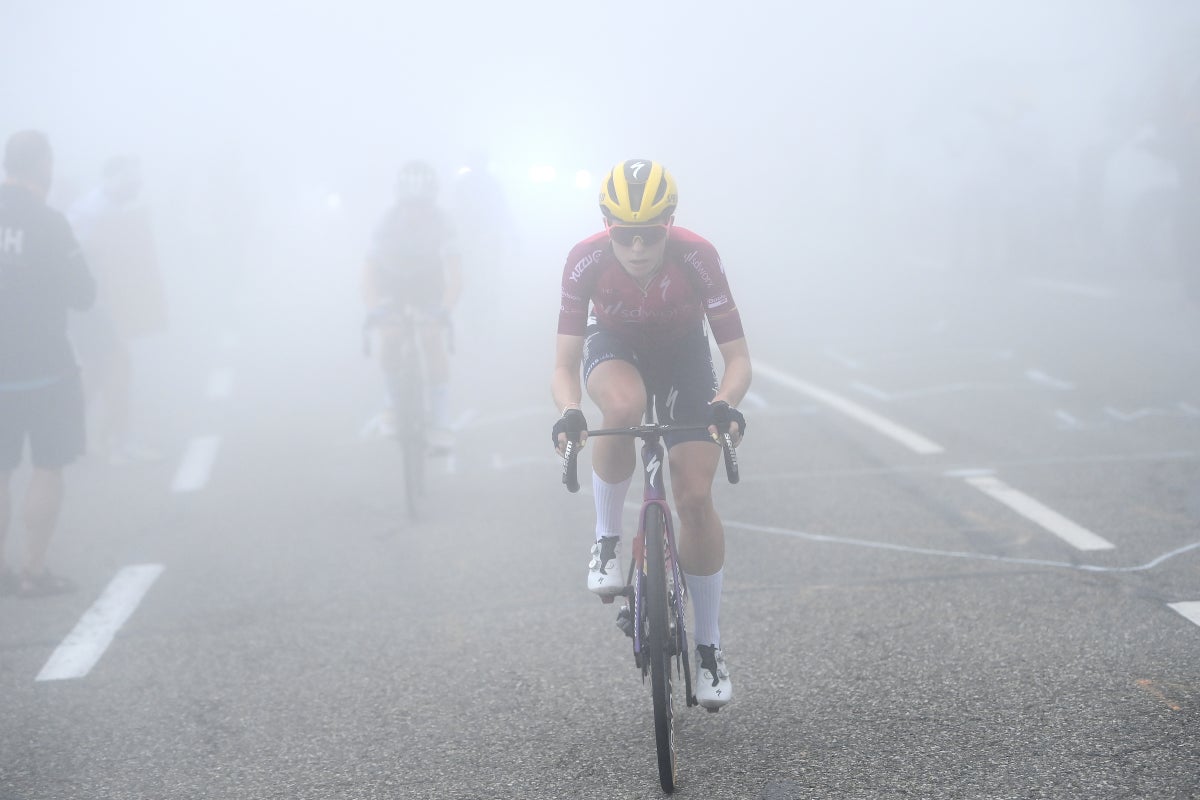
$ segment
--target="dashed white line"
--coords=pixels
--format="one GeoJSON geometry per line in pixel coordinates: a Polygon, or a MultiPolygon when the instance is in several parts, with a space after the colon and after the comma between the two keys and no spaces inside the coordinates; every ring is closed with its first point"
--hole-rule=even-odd
{"type": "Polygon", "coordinates": [[[967,483],[974,486],[1013,510],[1044,528],[1079,550],[1089,551],[1113,549],[1113,544],[1027,495],[1006,485],[995,477],[987,476],[965,477],[967,483]]]}
{"type": "Polygon", "coordinates": [[[52,654],[36,678],[37,682],[79,678],[87,675],[111,643],[116,633],[133,613],[146,593],[165,568],[160,564],[144,564],[125,567],[112,580],[101,595],[83,615],[75,627],[52,654]]]}
{"type": "Polygon", "coordinates": [[[206,485],[220,445],[220,437],[209,435],[194,438],[190,441],[175,475],[172,485],[172,491],[177,493],[197,491],[206,485]]]}
{"type": "Polygon", "coordinates": [[[1169,607],[1200,627],[1200,601],[1186,601],[1184,602],[1168,603],[1169,607]]]}
{"type": "Polygon", "coordinates": [[[862,382],[852,382],[852,387],[863,393],[885,402],[890,402],[973,390],[983,388],[982,384],[962,383],[947,384],[894,392],[890,392],[862,382]]]}
{"type": "Polygon", "coordinates": [[[1040,370],[1034,369],[1029,369],[1024,373],[1028,379],[1036,383],[1061,391],[1067,391],[1075,389],[1074,384],[1068,381],[1054,377],[1040,370]]]}
{"type": "Polygon", "coordinates": [[[1060,292],[1101,299],[1108,299],[1116,296],[1116,291],[1110,287],[1088,285],[1069,282],[1045,279],[1029,279],[1025,282],[1032,286],[1060,292]]]}
{"type": "Polygon", "coordinates": [[[739,529],[753,532],[785,536],[815,542],[926,556],[1056,568],[1102,573],[1118,573],[1148,571],[1175,557],[1200,549],[1200,541],[1191,543],[1162,554],[1145,563],[1128,566],[1110,566],[995,555],[986,553],[943,550],[931,548],[923,548],[887,542],[811,533],[802,531],[729,520],[724,521],[726,529],[739,529]]]}
{"type": "Polygon", "coordinates": [[[928,439],[858,404],[832,392],[794,377],[770,365],[756,361],[754,369],[756,374],[799,392],[827,405],[922,455],[936,454],[944,452],[944,448],[928,439]]]}
{"type": "Polygon", "coordinates": [[[1084,423],[1078,418],[1064,410],[1060,409],[1055,411],[1055,417],[1059,420],[1063,427],[1071,429],[1079,429],[1085,427],[1084,423]]]}

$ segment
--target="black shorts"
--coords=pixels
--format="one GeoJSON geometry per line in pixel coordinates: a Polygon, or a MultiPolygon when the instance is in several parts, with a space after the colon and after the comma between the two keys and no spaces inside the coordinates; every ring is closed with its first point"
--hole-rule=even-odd
{"type": "MultiPolygon", "coordinates": [[[[583,358],[583,376],[585,384],[594,367],[605,361],[615,359],[631,363],[638,369],[647,390],[654,397],[657,420],[661,423],[683,425],[706,424],[710,418],[709,404],[717,391],[717,381],[708,340],[702,327],[680,341],[662,349],[648,350],[639,349],[595,325],[590,325],[586,333],[583,358]]],[[[688,441],[713,441],[705,429],[666,433],[664,440],[668,449],[678,443],[688,441]]]]}
{"type": "Polygon", "coordinates": [[[0,390],[0,473],[14,470],[21,464],[26,438],[29,439],[33,466],[43,469],[58,469],[70,463],[86,451],[85,408],[81,379],[77,371],[46,385],[28,389],[0,390]]]}

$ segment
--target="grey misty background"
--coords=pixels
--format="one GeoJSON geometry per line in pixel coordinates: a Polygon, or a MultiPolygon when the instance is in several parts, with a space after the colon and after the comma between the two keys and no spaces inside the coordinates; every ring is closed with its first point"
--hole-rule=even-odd
{"type": "Polygon", "coordinates": [[[1167,224],[1177,173],[1147,148],[1168,98],[1200,77],[1200,5],[1189,0],[1088,0],[1052,2],[767,2],[734,6],[721,2],[307,3],[9,2],[1,61],[3,130],[37,127],[48,131],[58,154],[53,203],[63,207],[95,184],[105,157],[128,152],[142,158],[146,201],[153,210],[175,327],[207,321],[223,298],[257,285],[264,314],[296,313],[298,320],[357,314],[355,289],[370,230],[389,201],[396,166],[414,156],[434,162],[448,185],[472,154],[483,153],[511,202],[516,252],[490,268],[545,302],[545,334],[550,340],[559,273],[568,245],[598,228],[595,178],[613,163],[633,155],[665,161],[681,183],[678,222],[712,239],[731,267],[738,300],[755,308],[757,335],[789,309],[771,306],[781,281],[818,282],[911,268],[988,275],[993,269],[1075,278],[1119,274],[1167,280],[1173,276],[1167,224]],[[556,168],[555,181],[531,182],[529,170],[540,164],[556,168]],[[581,169],[593,176],[590,185],[575,186],[581,169]]]}

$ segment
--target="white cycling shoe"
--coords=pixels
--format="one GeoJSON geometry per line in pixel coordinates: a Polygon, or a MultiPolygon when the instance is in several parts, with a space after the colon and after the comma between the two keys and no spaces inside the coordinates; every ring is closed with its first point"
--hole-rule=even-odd
{"type": "Polygon", "coordinates": [[[696,671],[695,696],[700,705],[711,711],[716,711],[728,704],[733,699],[733,688],[722,650],[715,646],[697,645],[695,652],[695,667],[696,671]]]}
{"type": "Polygon", "coordinates": [[[602,597],[609,597],[621,594],[625,588],[624,575],[621,568],[619,552],[619,537],[605,537],[595,542],[591,549],[588,576],[588,590],[602,597]]]}

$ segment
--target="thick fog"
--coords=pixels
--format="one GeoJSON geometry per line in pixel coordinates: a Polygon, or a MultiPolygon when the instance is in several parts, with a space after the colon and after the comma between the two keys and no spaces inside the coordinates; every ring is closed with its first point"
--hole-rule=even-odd
{"type": "Polygon", "coordinates": [[[86,4],[50,0],[12,10],[5,23],[3,129],[45,129],[57,152],[57,173],[52,202],[65,206],[96,183],[103,160],[117,153],[139,156],[172,301],[182,319],[210,275],[218,292],[272,269],[303,277],[287,290],[318,282],[353,289],[372,226],[389,202],[396,167],[411,157],[431,160],[449,187],[464,164],[486,164],[507,192],[515,247],[503,267],[546,294],[552,317],[558,270],[569,244],[598,228],[596,177],[615,162],[636,155],[666,162],[682,187],[677,222],[707,235],[733,266],[735,291],[766,320],[772,290],[784,276],[826,281],[833,261],[860,271],[911,266],[1049,271],[1081,268],[1169,270],[1161,229],[1177,167],[1151,147],[1164,114],[1200,73],[1200,8],[1188,0],[1082,0],[1054,2],[770,2],[741,7],[713,2],[566,4],[557,2],[400,4],[348,2],[334,4],[121,2],[86,4]]]}

